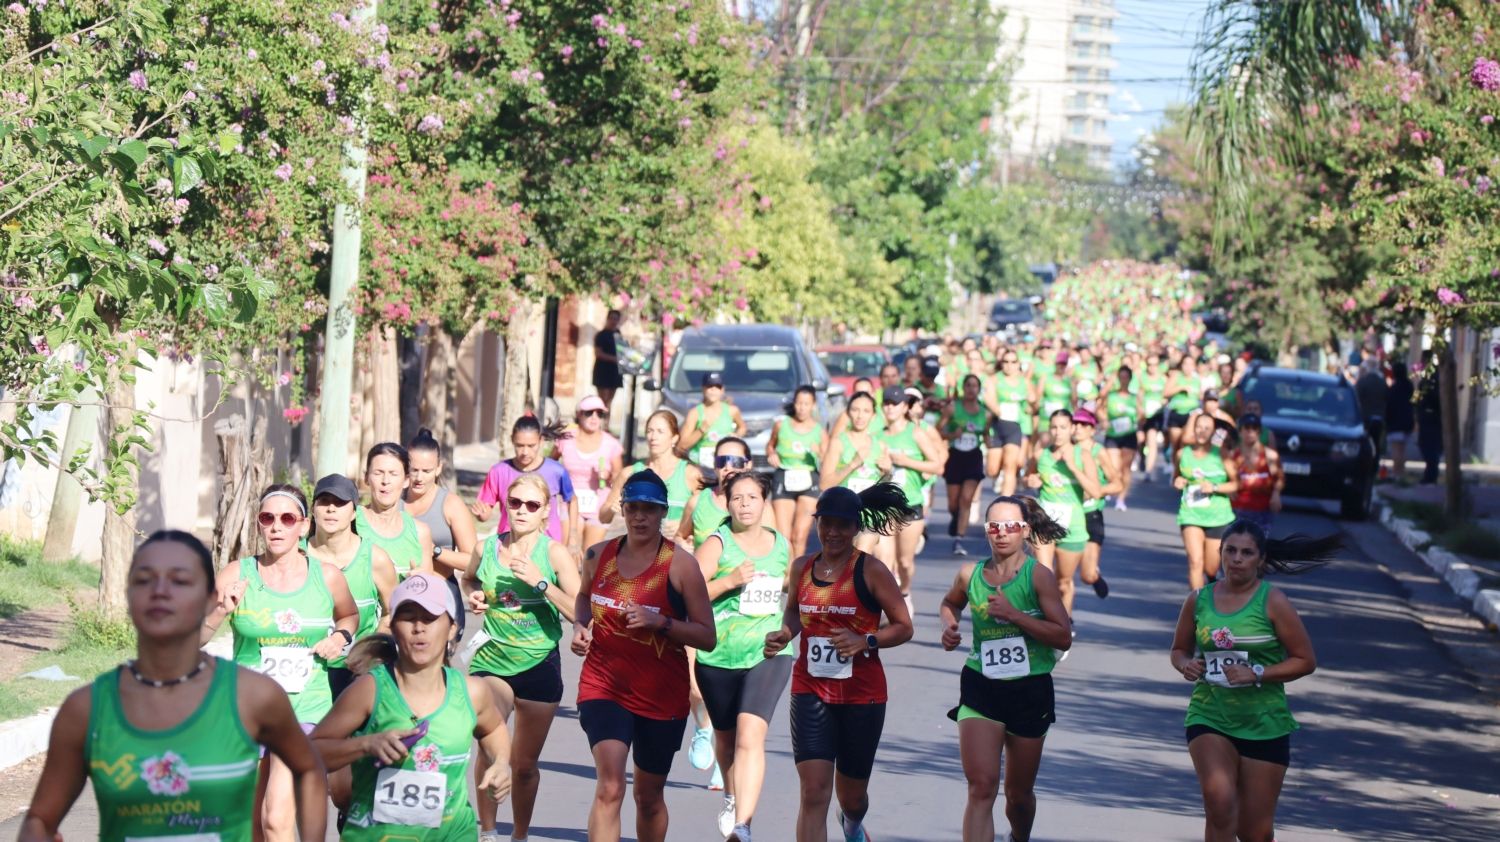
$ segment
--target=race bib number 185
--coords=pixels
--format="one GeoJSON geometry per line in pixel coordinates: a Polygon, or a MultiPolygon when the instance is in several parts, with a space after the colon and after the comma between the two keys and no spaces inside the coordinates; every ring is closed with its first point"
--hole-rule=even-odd
{"type": "Polygon", "coordinates": [[[373,816],[376,823],[435,828],[441,826],[446,798],[446,776],[439,772],[424,772],[385,766],[378,774],[374,797],[373,816]]]}

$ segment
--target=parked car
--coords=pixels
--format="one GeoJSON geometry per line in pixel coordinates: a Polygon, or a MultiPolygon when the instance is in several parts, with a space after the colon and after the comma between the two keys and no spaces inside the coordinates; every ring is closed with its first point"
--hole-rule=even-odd
{"type": "Polygon", "coordinates": [[[816,349],[816,355],[831,375],[831,382],[841,385],[847,394],[852,394],[854,382],[861,378],[878,379],[880,369],[893,358],[881,344],[866,345],[831,345],[821,346],[816,349]]]}
{"type": "Polygon", "coordinates": [[[1259,401],[1264,409],[1263,426],[1275,433],[1286,477],[1284,496],[1336,500],[1343,518],[1359,520],[1368,515],[1378,468],[1374,444],[1364,425],[1357,397],[1351,384],[1339,376],[1255,364],[1246,373],[1239,386],[1245,399],[1259,401]]]}
{"type": "Polygon", "coordinates": [[[845,409],[845,387],[833,382],[828,371],[795,329],[779,325],[747,324],[742,325],[710,325],[685,331],[673,355],[664,383],[648,377],[642,388],[660,393],[660,404],[683,420],[692,407],[701,402],[701,384],[705,375],[714,371],[723,377],[728,398],[739,408],[747,428],[746,438],[758,465],[764,466],[766,446],[773,422],[784,413],[796,387],[807,383],[817,390],[818,412],[827,424],[845,409]]]}
{"type": "Polygon", "coordinates": [[[1036,330],[1036,313],[1032,303],[1026,299],[1003,299],[995,302],[992,306],[987,325],[988,331],[1012,335],[1030,333],[1036,330]]]}

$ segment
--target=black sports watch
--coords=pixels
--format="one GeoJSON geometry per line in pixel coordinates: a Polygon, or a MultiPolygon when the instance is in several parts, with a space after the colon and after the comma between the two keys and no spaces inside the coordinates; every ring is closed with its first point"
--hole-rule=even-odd
{"type": "Polygon", "coordinates": [[[877,650],[879,647],[878,637],[873,633],[866,636],[867,646],[868,650],[877,650]]]}
{"type": "Polygon", "coordinates": [[[538,594],[545,594],[550,585],[549,581],[545,579],[541,579],[534,587],[538,594]]]}
{"type": "Polygon", "coordinates": [[[434,561],[437,561],[440,557],[444,550],[443,546],[438,545],[434,545],[432,553],[432,557],[434,561]]]}

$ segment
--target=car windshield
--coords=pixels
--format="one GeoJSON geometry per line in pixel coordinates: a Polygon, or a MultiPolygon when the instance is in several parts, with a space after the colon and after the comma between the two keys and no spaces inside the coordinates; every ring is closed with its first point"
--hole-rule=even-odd
{"type": "Polygon", "coordinates": [[[1311,421],[1343,426],[1353,426],[1361,424],[1353,390],[1339,385],[1293,379],[1251,377],[1247,381],[1244,391],[1248,400],[1260,401],[1266,417],[1311,421]]]}
{"type": "Polygon", "coordinates": [[[850,350],[846,351],[819,351],[818,356],[833,377],[877,377],[886,357],[881,351],[867,350],[850,350]]]}
{"type": "Polygon", "coordinates": [[[696,392],[700,390],[703,378],[711,371],[721,374],[728,393],[749,392],[790,393],[799,383],[792,352],[788,349],[753,349],[707,348],[681,351],[673,361],[666,388],[680,392],[696,392]]]}
{"type": "Polygon", "coordinates": [[[1021,316],[1029,317],[1031,313],[1031,305],[1025,301],[1008,301],[997,301],[992,308],[992,316],[997,317],[1006,316],[1010,317],[1021,316]]]}

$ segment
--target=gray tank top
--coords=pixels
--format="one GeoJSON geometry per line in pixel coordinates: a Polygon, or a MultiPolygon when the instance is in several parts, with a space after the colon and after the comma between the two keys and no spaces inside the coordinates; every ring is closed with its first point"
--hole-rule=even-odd
{"type": "Polygon", "coordinates": [[[436,490],[436,497],[425,513],[421,515],[412,515],[415,519],[426,524],[431,531],[434,546],[449,549],[455,548],[452,532],[444,516],[444,504],[449,493],[447,489],[441,487],[436,490]]]}

